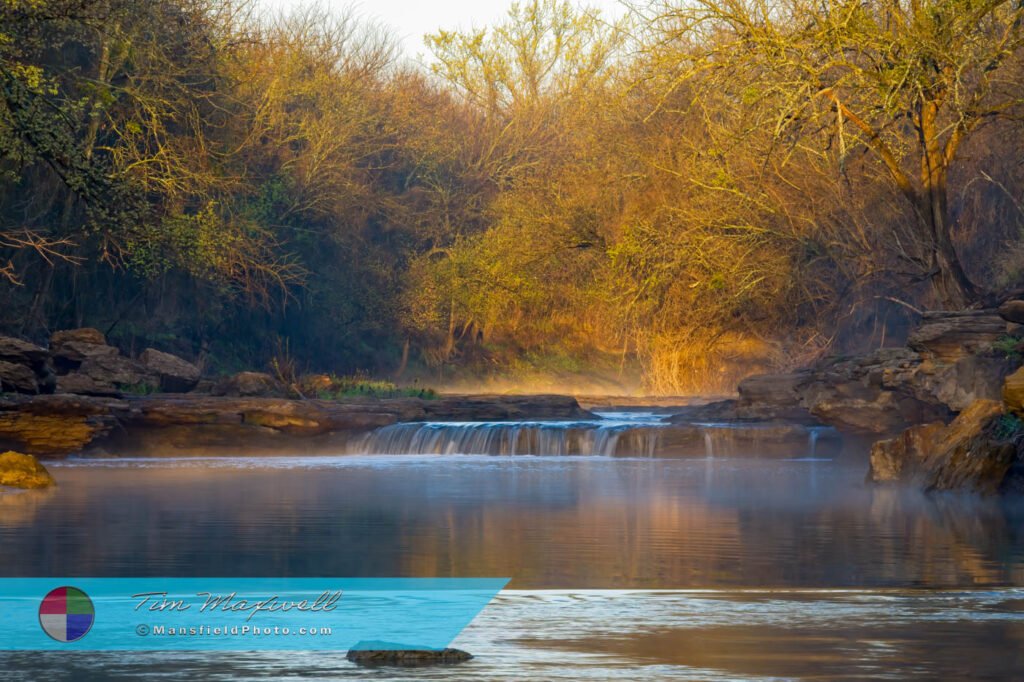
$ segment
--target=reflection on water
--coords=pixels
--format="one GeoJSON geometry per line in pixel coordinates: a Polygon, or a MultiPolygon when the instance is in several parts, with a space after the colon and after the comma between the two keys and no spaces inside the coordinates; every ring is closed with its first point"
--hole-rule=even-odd
{"type": "Polygon", "coordinates": [[[475,659],[454,668],[363,670],[347,662],[342,654],[279,652],[213,654],[191,653],[0,653],[0,680],[31,679],[83,682],[144,679],[256,680],[393,680],[702,680],[1019,679],[1024,667],[1024,589],[1006,589],[998,591],[901,591],[879,590],[825,591],[514,591],[502,593],[453,644],[477,654],[475,659]],[[22,676],[30,669],[36,677],[22,676]]]}
{"type": "Polygon", "coordinates": [[[0,504],[0,575],[28,575],[511,576],[511,588],[654,588],[788,586],[931,586],[1024,585],[1024,513],[1019,505],[970,499],[926,498],[911,493],[867,488],[862,482],[863,463],[727,459],[669,460],[587,458],[402,457],[114,461],[53,466],[59,487],[52,493],[4,495],[0,504]]]}
{"type": "Polygon", "coordinates": [[[51,492],[0,493],[0,575],[185,576],[511,576],[513,591],[501,595],[455,643],[479,656],[453,673],[433,670],[366,673],[338,657],[319,654],[0,654],[0,679],[386,679],[817,679],[1015,677],[1024,670],[1024,510],[1018,502],[944,497],[929,499],[908,491],[867,488],[863,483],[864,461],[815,459],[624,459],[593,457],[349,457],[113,460],[70,461],[51,467],[60,486],[51,492]]]}

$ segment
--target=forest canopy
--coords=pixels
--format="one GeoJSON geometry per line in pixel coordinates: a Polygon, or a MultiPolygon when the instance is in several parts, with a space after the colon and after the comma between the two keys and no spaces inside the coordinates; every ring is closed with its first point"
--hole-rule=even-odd
{"type": "Polygon", "coordinates": [[[773,0],[689,0],[634,4],[620,21],[559,0],[520,1],[497,26],[424,36],[430,55],[420,64],[405,59],[386,27],[314,6],[286,15],[266,15],[242,0],[0,0],[0,330],[42,341],[56,329],[93,325],[130,353],[152,345],[198,360],[211,373],[261,368],[282,357],[307,371],[358,372],[443,383],[501,379],[546,387],[590,376],[609,389],[670,393],[729,389],[746,373],[797,365],[824,354],[894,344],[921,309],[975,306],[1024,287],[1024,6],[1016,0],[773,0]]]}

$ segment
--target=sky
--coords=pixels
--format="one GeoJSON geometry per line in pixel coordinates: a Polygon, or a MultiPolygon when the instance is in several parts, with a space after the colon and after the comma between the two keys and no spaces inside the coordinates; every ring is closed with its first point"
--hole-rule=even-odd
{"type": "MultiPolygon", "coordinates": [[[[315,4],[342,12],[348,7],[354,7],[358,15],[375,20],[394,31],[407,56],[413,58],[426,53],[422,35],[442,29],[481,27],[499,22],[504,16],[514,0],[370,0],[361,2],[345,0],[319,0],[315,4]]],[[[588,0],[585,6],[599,8],[610,18],[621,16],[624,12],[623,6],[616,0],[588,0]]],[[[310,4],[310,0],[257,0],[259,5],[269,10],[286,9],[310,4]]]]}

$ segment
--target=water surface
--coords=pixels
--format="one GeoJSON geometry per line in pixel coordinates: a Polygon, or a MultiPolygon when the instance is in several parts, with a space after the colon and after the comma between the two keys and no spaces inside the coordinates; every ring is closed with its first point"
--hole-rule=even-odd
{"type": "Polygon", "coordinates": [[[1024,507],[1018,502],[951,496],[928,498],[910,491],[867,487],[864,456],[813,457],[801,446],[786,457],[429,456],[237,457],[67,460],[51,467],[59,486],[51,491],[0,494],[0,575],[183,576],[509,576],[512,584],[455,642],[478,657],[454,670],[359,670],[338,654],[9,654],[0,656],[0,679],[708,679],[1019,678],[1024,670],[1024,507]]]}

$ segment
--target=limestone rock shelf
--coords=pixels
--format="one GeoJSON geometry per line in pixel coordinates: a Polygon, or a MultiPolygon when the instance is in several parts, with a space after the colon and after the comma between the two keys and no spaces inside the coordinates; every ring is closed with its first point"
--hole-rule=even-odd
{"type": "Polygon", "coordinates": [[[431,400],[415,398],[379,399],[361,398],[341,401],[219,397],[193,394],[114,398],[64,394],[34,396],[20,395],[0,395],[0,446],[40,455],[60,456],[86,451],[105,452],[121,456],[155,454],[176,455],[218,453],[222,454],[338,451],[338,445],[352,435],[402,421],[481,421],[526,419],[555,420],[594,418],[571,397],[550,395],[532,396],[445,396],[431,400]]]}

